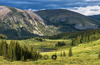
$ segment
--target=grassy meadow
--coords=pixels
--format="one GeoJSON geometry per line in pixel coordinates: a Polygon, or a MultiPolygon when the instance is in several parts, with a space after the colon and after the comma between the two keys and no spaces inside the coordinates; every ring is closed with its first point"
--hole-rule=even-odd
{"type": "MultiPolygon", "coordinates": [[[[100,59],[98,59],[98,53],[100,50],[100,40],[98,40],[91,42],[83,44],[80,44],[77,46],[72,47],[72,50],[73,56],[71,57],[68,56],[69,50],[69,46],[72,41],[70,39],[66,40],[61,39],[57,40],[52,40],[46,39],[46,40],[42,42],[32,39],[27,39],[29,40],[17,40],[19,43],[20,44],[23,46],[25,45],[27,46],[31,46],[36,50],[41,51],[39,52],[43,55],[41,56],[48,55],[49,57],[49,59],[48,60],[44,60],[43,58],[39,60],[35,61],[31,61],[27,60],[26,62],[20,61],[16,61],[10,62],[4,59],[2,58],[4,57],[0,57],[0,65],[100,65],[100,59]],[[56,47],[55,44],[59,41],[63,41],[67,44],[64,46],[60,47],[56,47]],[[57,60],[52,60],[51,57],[54,53],[55,54],[56,52],[57,56],[57,60]],[[66,53],[66,57],[61,57],[61,52],[65,52],[66,53]]],[[[10,43],[10,40],[7,40],[8,44],[10,43]]]]}

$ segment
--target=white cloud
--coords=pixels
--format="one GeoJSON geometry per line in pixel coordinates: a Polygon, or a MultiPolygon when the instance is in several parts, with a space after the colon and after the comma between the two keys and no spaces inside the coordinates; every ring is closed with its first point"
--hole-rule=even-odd
{"type": "Polygon", "coordinates": [[[93,6],[81,7],[74,7],[73,9],[69,9],[69,10],[77,12],[87,16],[96,15],[100,14],[100,6],[96,5],[98,6],[93,6]]]}
{"type": "Polygon", "coordinates": [[[100,1],[100,0],[84,0],[87,1],[100,1]]]}
{"type": "MultiPolygon", "coordinates": [[[[28,9],[29,11],[33,11],[33,12],[41,10],[47,10],[45,9],[28,9]]],[[[26,9],[25,8],[25,10],[26,10],[26,9]]]]}
{"type": "Polygon", "coordinates": [[[33,9],[27,9],[30,11],[37,11],[39,10],[33,9]]]}

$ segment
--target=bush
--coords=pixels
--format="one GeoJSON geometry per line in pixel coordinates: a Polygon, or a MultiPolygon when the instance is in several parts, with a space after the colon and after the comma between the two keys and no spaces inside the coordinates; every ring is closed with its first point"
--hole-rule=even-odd
{"type": "Polygon", "coordinates": [[[34,39],[40,41],[40,42],[45,41],[45,39],[37,37],[34,39]]]}
{"type": "Polygon", "coordinates": [[[7,39],[7,36],[0,34],[0,39],[7,39]]]}
{"type": "Polygon", "coordinates": [[[64,46],[66,45],[65,42],[59,42],[54,46],[61,46],[59,47],[64,46]]]}
{"type": "Polygon", "coordinates": [[[57,55],[55,53],[53,56],[52,54],[52,59],[55,60],[57,59],[57,55]]]}
{"type": "Polygon", "coordinates": [[[44,59],[46,60],[50,57],[48,55],[44,55],[44,59]]]}

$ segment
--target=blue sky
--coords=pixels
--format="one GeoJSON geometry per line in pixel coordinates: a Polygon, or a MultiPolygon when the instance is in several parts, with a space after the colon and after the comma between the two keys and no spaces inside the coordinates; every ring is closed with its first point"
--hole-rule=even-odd
{"type": "Polygon", "coordinates": [[[61,8],[66,9],[67,9],[80,13],[88,16],[91,15],[95,15],[100,14],[100,0],[0,0],[0,5],[3,5],[13,7],[19,8],[24,10],[25,9],[37,10],[44,9],[63,9],[61,8]]]}

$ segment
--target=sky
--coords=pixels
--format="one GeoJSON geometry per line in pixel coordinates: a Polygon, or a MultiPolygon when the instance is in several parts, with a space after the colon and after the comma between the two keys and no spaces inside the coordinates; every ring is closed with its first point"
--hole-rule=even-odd
{"type": "Polygon", "coordinates": [[[68,9],[82,14],[87,16],[96,15],[100,14],[100,0],[0,0],[0,5],[6,5],[4,6],[14,7],[25,10],[33,10],[34,11],[44,9],[68,9]]]}

